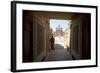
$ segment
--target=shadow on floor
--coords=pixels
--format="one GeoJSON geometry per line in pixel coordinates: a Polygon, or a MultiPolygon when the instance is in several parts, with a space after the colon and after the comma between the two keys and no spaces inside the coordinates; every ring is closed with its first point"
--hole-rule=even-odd
{"type": "Polygon", "coordinates": [[[68,52],[66,48],[65,50],[63,46],[59,44],[55,44],[55,49],[48,53],[44,61],[61,61],[68,60],[72,60],[72,56],[71,56],[70,52],[68,52]]]}
{"type": "Polygon", "coordinates": [[[54,47],[56,49],[64,49],[64,46],[63,46],[59,44],[55,44],[54,47]]]}

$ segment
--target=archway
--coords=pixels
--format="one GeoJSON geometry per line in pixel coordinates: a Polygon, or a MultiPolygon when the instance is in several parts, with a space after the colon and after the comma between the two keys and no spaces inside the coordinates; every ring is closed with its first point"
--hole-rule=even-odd
{"type": "MultiPolygon", "coordinates": [[[[50,38],[52,35],[52,31],[50,27],[50,19],[56,19],[67,20],[71,20],[69,21],[70,25],[70,30],[68,30],[68,32],[65,32],[65,36],[66,34],[67,36],[64,37],[67,39],[66,37],[67,37],[71,38],[69,39],[68,48],[70,49],[68,49],[72,58],[77,60],[78,59],[90,59],[91,57],[90,52],[91,48],[90,45],[91,45],[90,41],[91,35],[91,31],[90,27],[91,25],[90,20],[91,22],[90,17],[91,19],[90,14],[86,13],[88,14],[82,13],[78,13],[62,12],[58,12],[42,11],[31,11],[27,10],[27,14],[25,13],[24,15],[25,10],[23,10],[23,19],[24,19],[24,16],[29,17],[27,20],[22,20],[25,22],[26,21],[28,22],[22,24],[26,27],[24,27],[24,32],[25,30],[24,35],[26,35],[28,36],[24,36],[24,43],[23,41],[24,46],[23,51],[24,52],[23,59],[24,57],[23,62],[31,62],[31,61],[36,62],[44,61],[45,57],[50,53],[51,44],[50,46],[50,38]],[[30,33],[28,32],[31,31],[31,35],[27,33],[30,33]],[[32,30],[28,29],[31,27],[32,30]],[[30,61],[29,58],[33,59],[30,61]],[[26,45],[27,47],[27,48],[25,47],[26,45]],[[29,31],[25,31],[28,30],[29,30],[29,31]],[[70,33],[68,33],[69,31],[70,33]],[[69,34],[69,36],[67,35],[69,34]],[[28,37],[29,35],[30,37],[28,37]],[[31,39],[29,38],[31,37],[31,39]]],[[[64,59],[66,56],[67,58],[67,54],[65,55],[63,55],[64,58],[62,59],[62,56],[61,57],[60,60],[72,60],[73,59],[66,58],[68,59],[64,59]]],[[[64,54],[62,53],[57,53],[57,55],[61,55],[64,54]]],[[[62,45],[61,42],[56,42],[58,43],[62,45]]],[[[55,60],[53,61],[59,61],[57,60],[59,59],[55,60]]],[[[67,44],[68,43],[64,44],[67,45],[67,44]]],[[[55,57],[54,54],[53,57],[55,57]]],[[[62,26],[57,26],[60,27],[62,26]]],[[[61,52],[60,50],[59,52],[61,52]]],[[[64,50],[63,52],[65,52],[64,50]]],[[[67,46],[66,47],[67,49],[67,46]]]]}

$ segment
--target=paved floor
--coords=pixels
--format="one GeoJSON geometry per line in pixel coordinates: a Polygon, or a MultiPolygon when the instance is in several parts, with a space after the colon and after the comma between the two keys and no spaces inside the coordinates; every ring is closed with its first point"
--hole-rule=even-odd
{"type": "Polygon", "coordinates": [[[56,44],[55,47],[56,48],[49,53],[48,54],[46,58],[45,57],[45,61],[61,61],[68,60],[72,60],[72,56],[71,55],[67,50],[68,49],[64,49],[63,46],[62,46],[58,44],[56,44]]]}

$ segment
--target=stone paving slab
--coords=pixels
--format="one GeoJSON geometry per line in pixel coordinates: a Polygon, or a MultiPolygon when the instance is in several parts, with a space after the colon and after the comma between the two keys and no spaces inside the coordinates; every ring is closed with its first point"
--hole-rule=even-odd
{"type": "Polygon", "coordinates": [[[57,49],[53,50],[49,53],[48,54],[46,58],[45,57],[45,61],[61,61],[68,60],[72,60],[72,56],[71,55],[67,50],[68,49],[60,48],[55,48],[57,49]]]}

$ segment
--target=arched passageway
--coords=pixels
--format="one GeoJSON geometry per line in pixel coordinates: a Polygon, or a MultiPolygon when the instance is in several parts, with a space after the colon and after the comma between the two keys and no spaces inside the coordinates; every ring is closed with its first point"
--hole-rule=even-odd
{"type": "MultiPolygon", "coordinates": [[[[91,37],[91,28],[90,18],[91,20],[90,14],[80,13],[74,13],[60,12],[38,11],[33,11],[23,10],[23,62],[32,62],[49,61],[67,60],[71,60],[75,59],[78,60],[85,59],[89,59],[91,58],[91,54],[90,53],[91,49],[90,45],[91,45],[90,41],[91,37]],[[51,47],[50,38],[52,35],[52,30],[50,29],[50,25],[49,20],[51,19],[60,19],[71,20],[70,29],[70,41],[69,45],[68,50],[64,49],[63,48],[61,45],[55,44],[55,50],[51,50],[51,47]]],[[[67,34],[67,33],[68,32],[64,33],[67,34]]]]}

